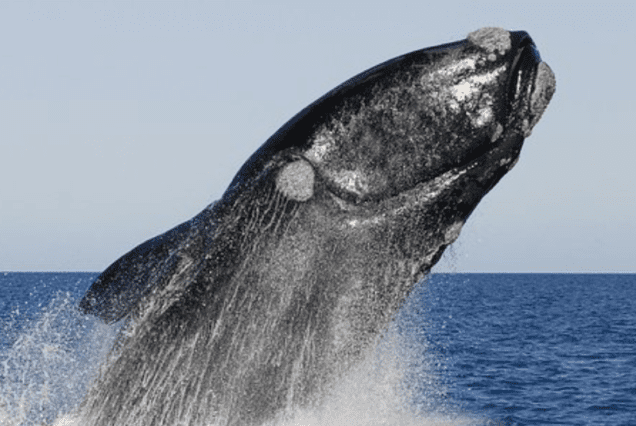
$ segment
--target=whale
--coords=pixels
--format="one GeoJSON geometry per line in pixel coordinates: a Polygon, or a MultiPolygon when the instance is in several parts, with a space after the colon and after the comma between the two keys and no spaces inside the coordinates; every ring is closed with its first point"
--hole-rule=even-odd
{"type": "Polygon", "coordinates": [[[245,162],[220,198],[190,220],[141,244],[118,259],[96,279],[79,303],[79,309],[108,323],[124,322],[123,337],[77,410],[83,425],[264,425],[290,418],[300,410],[319,407],[342,376],[355,367],[387,328],[415,285],[423,280],[461,230],[478,203],[517,162],[523,144],[543,114],[555,91],[555,76],[526,32],[484,27],[469,34],[466,39],[411,52],[386,61],[345,81],[291,118],[245,162]]]}

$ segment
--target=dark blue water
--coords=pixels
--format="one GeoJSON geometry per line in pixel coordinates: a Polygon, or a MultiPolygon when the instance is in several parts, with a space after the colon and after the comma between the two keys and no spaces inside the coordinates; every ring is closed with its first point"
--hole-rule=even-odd
{"type": "MultiPolygon", "coordinates": [[[[412,339],[423,340],[429,353],[421,358],[436,359],[433,368],[445,390],[443,396],[430,394],[423,383],[413,403],[422,407],[443,404],[436,399],[445,398],[444,406],[493,419],[495,424],[520,425],[636,425],[636,275],[578,274],[435,274],[415,290],[398,319],[398,328],[412,339]]],[[[98,342],[110,345],[110,338],[95,338],[100,326],[76,313],[75,306],[97,273],[0,273],[0,412],[15,403],[19,396],[42,395],[42,383],[59,388],[48,390],[46,402],[28,409],[24,420],[52,421],[56,413],[79,401],[91,376],[90,367],[70,394],[59,387],[60,380],[51,379],[59,369],[68,368],[67,374],[79,374],[86,364],[96,363],[103,351],[96,355],[87,351],[98,342]],[[49,362],[52,355],[54,367],[37,369],[33,366],[49,362]],[[38,352],[20,358],[29,347],[38,352]],[[54,349],[48,359],[43,347],[54,349]],[[38,341],[29,346],[28,339],[38,341]]]]}
{"type": "Polygon", "coordinates": [[[451,396],[470,412],[480,412],[511,425],[636,425],[636,275],[574,274],[459,274],[433,276],[427,286],[419,287],[411,300],[424,318],[432,319],[426,330],[430,350],[438,352],[446,362],[444,377],[451,396]]]}
{"type": "Polygon", "coordinates": [[[93,273],[49,273],[45,272],[27,273],[14,273],[0,272],[0,349],[4,349],[10,344],[14,342],[22,328],[29,324],[42,315],[42,313],[56,297],[74,300],[79,298],[97,275],[93,273]]]}

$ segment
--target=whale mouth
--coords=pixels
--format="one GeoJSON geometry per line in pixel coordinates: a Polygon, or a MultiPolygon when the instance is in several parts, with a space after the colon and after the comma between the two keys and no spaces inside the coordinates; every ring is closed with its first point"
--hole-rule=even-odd
{"type": "Polygon", "coordinates": [[[511,37],[518,40],[517,52],[513,60],[509,77],[508,88],[509,103],[512,110],[522,121],[522,129],[523,137],[527,138],[541,117],[552,97],[556,87],[556,82],[554,74],[548,65],[541,60],[540,54],[531,37],[524,31],[510,32],[511,37]]]}
{"type": "Polygon", "coordinates": [[[517,52],[513,60],[509,77],[508,89],[509,101],[512,105],[521,94],[524,81],[528,82],[532,80],[529,74],[533,73],[536,68],[541,61],[540,53],[530,36],[526,33],[522,32],[515,32],[510,34],[514,36],[518,34],[521,39],[517,52]]]}
{"type": "Polygon", "coordinates": [[[455,176],[471,170],[479,169],[484,176],[492,176],[493,181],[488,187],[490,188],[508,171],[513,167],[517,160],[524,141],[530,134],[546,109],[555,91],[556,79],[548,64],[542,61],[538,48],[528,33],[524,31],[507,31],[499,29],[484,28],[469,35],[469,39],[481,38],[486,34],[495,34],[501,44],[501,39],[509,40],[512,58],[507,79],[508,119],[492,139],[494,143],[485,150],[476,150],[475,155],[464,163],[437,176],[434,180],[448,180],[448,176],[455,176]]]}
{"type": "MultiPolygon", "coordinates": [[[[476,150],[474,155],[462,163],[418,184],[413,188],[414,192],[421,192],[423,187],[432,193],[440,192],[443,187],[453,184],[458,177],[466,173],[473,175],[476,180],[482,180],[476,177],[480,172],[483,180],[490,176],[493,181],[487,187],[491,188],[515,164],[524,141],[528,137],[546,109],[555,91],[556,79],[548,64],[542,61],[539,51],[529,34],[524,31],[499,32],[488,29],[481,29],[470,35],[481,32],[494,32],[499,35],[506,33],[514,50],[507,82],[508,108],[508,121],[503,123],[503,127],[493,139],[494,143],[482,150],[476,150]],[[430,188],[437,188],[434,192],[430,188]]],[[[474,200],[476,204],[487,190],[474,200]]]]}

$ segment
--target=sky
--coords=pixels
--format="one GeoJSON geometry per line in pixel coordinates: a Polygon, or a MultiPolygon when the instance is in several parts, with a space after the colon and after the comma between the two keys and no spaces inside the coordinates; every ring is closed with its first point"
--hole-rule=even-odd
{"type": "Polygon", "coordinates": [[[557,79],[556,95],[522,150],[520,161],[484,199],[464,227],[460,237],[433,271],[445,272],[636,272],[636,147],[633,124],[636,113],[634,2],[594,2],[366,1],[275,2],[131,1],[0,1],[0,169],[0,271],[100,271],[134,246],[191,218],[221,195],[241,165],[264,141],[297,112],[340,83],[371,66],[410,51],[465,38],[471,31],[488,25],[529,32],[557,79]]]}

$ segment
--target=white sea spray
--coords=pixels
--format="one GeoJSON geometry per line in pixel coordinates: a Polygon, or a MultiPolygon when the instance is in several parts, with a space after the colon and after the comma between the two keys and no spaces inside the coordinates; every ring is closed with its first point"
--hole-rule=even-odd
{"type": "Polygon", "coordinates": [[[11,336],[12,343],[0,351],[0,426],[24,426],[50,424],[56,417],[72,411],[83,398],[87,389],[113,345],[117,327],[107,326],[91,317],[80,314],[70,293],[58,292],[51,302],[29,319],[16,308],[10,318],[1,322],[0,327],[4,336],[11,336]]]}

